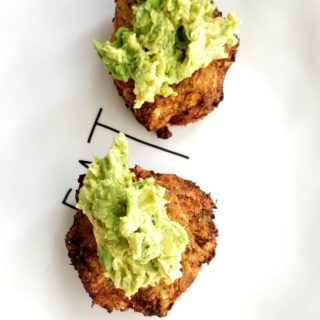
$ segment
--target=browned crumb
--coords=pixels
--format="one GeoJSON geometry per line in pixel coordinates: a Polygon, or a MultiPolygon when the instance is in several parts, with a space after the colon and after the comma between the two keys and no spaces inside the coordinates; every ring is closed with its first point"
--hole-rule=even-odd
{"type": "MultiPolygon", "coordinates": [[[[190,241],[182,257],[182,270],[183,276],[170,285],[160,282],[156,287],[141,288],[130,300],[126,297],[123,290],[115,288],[112,281],[103,275],[104,271],[97,256],[97,248],[91,224],[85,215],[79,210],[74,218],[74,222],[66,236],[65,240],[69,256],[86,290],[92,298],[92,303],[97,304],[109,311],[116,310],[124,311],[130,308],[147,316],[155,315],[162,317],[166,315],[176,300],[192,283],[196,277],[203,263],[208,263],[215,256],[217,230],[213,222],[214,217],[213,212],[215,206],[210,196],[202,191],[193,182],[182,179],[173,174],[157,174],[137,166],[133,170],[138,178],[144,178],[153,176],[158,184],[166,188],[166,197],[169,202],[166,209],[170,218],[178,222],[187,230],[190,241]]],[[[81,187],[83,175],[79,180],[81,187]]]]}
{"type": "MultiPolygon", "coordinates": [[[[135,96],[134,91],[134,81],[132,80],[125,82],[115,79],[114,81],[120,95],[124,100],[126,105],[131,111],[138,122],[144,126],[147,130],[156,132],[158,137],[166,139],[172,136],[167,126],[174,125],[185,125],[196,122],[204,117],[214,109],[223,100],[223,83],[227,72],[229,68],[235,60],[238,45],[226,48],[229,55],[227,59],[215,60],[207,67],[196,71],[190,78],[186,78],[177,85],[171,86],[178,95],[174,97],[165,97],[157,95],[153,103],[144,103],[141,109],[134,109],[135,96]]],[[[132,28],[132,16],[133,18],[132,6],[137,2],[134,0],[116,0],[116,10],[114,20],[114,33],[112,38],[115,39],[115,32],[121,27],[132,28]]],[[[213,16],[221,16],[220,12],[216,10],[213,16]]]]}

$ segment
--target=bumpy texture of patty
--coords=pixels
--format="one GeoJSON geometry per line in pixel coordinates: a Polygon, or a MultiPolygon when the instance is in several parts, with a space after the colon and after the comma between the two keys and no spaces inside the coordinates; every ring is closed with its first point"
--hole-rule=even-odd
{"type": "MultiPolygon", "coordinates": [[[[77,271],[86,290],[92,299],[92,304],[97,304],[111,312],[113,310],[119,310],[123,311],[131,308],[148,316],[156,315],[162,317],[166,315],[176,300],[192,283],[196,277],[203,263],[209,263],[215,254],[216,244],[216,239],[218,232],[213,222],[214,216],[213,211],[215,205],[210,196],[202,191],[193,182],[182,179],[173,174],[157,174],[151,171],[147,171],[137,166],[133,170],[138,178],[154,177],[157,184],[166,188],[166,198],[169,202],[166,208],[170,218],[180,223],[187,230],[190,241],[182,257],[182,270],[183,276],[168,286],[163,281],[154,287],[142,288],[128,300],[123,290],[115,288],[112,281],[103,275],[104,271],[97,256],[97,247],[91,224],[85,215],[80,210],[76,213],[73,224],[66,236],[65,241],[72,264],[77,271]]],[[[81,188],[83,176],[79,178],[81,188]]]]}
{"type": "MultiPolygon", "coordinates": [[[[177,85],[172,86],[178,95],[174,97],[165,97],[157,95],[153,103],[144,103],[141,109],[134,109],[135,94],[134,93],[134,81],[132,80],[125,82],[115,79],[114,81],[119,93],[123,98],[127,107],[130,109],[137,121],[145,127],[149,131],[155,131],[159,138],[170,138],[172,135],[168,128],[169,125],[187,125],[203,118],[215,108],[223,98],[223,83],[227,72],[229,68],[235,60],[238,45],[225,48],[229,54],[228,59],[215,60],[208,66],[195,72],[190,78],[186,78],[177,85]]],[[[126,27],[132,30],[132,20],[133,16],[132,7],[136,2],[136,0],[116,0],[116,10],[114,20],[114,33],[112,39],[114,39],[116,31],[121,27],[126,27]]],[[[221,14],[217,9],[212,16],[221,16],[221,14]]]]}

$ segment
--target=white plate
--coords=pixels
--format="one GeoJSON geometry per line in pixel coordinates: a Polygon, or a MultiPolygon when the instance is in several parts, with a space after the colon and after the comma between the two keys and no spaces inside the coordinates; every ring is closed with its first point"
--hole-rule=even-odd
{"type": "MultiPolygon", "coordinates": [[[[197,183],[217,200],[216,221],[219,231],[217,256],[209,266],[205,266],[192,286],[177,302],[169,314],[168,319],[260,319],[320,319],[319,195],[320,185],[319,165],[320,155],[319,139],[320,101],[319,78],[320,1],[217,1],[223,12],[233,8],[244,22],[240,29],[241,45],[236,63],[228,73],[225,84],[225,98],[217,110],[201,122],[184,128],[173,128],[173,139],[164,142],[147,132],[133,118],[118,95],[111,78],[101,65],[92,47],[92,39],[105,40],[111,36],[114,5],[112,0],[29,1],[2,1],[0,5],[1,58],[0,63],[0,102],[1,180],[0,267],[0,319],[143,319],[141,315],[132,312],[107,314],[104,309],[93,307],[68,259],[63,238],[72,223],[74,211],[61,203],[69,188],[76,189],[78,175],[86,170],[77,161],[90,160],[93,153],[103,155],[111,144],[112,132],[99,126],[95,131],[91,143],[86,142],[99,108],[103,108],[101,122],[148,142],[190,156],[189,160],[130,140],[131,162],[159,172],[174,172],[197,183]]],[[[66,201],[73,205],[73,191],[66,201]]]]}

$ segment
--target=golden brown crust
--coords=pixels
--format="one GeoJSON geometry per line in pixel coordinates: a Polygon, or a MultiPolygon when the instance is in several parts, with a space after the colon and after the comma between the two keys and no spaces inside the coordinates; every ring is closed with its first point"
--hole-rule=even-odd
{"type": "Polygon", "coordinates": [[[133,170],[138,178],[143,178],[153,176],[158,184],[166,188],[166,197],[169,202],[167,206],[167,212],[171,219],[177,221],[184,226],[188,233],[190,241],[182,257],[182,270],[183,276],[170,285],[160,282],[157,286],[140,289],[130,300],[125,296],[123,290],[115,288],[111,280],[104,277],[103,268],[98,260],[96,244],[90,223],[86,216],[79,211],[74,218],[74,222],[65,238],[69,256],[86,290],[93,300],[93,304],[97,304],[111,312],[113,309],[123,311],[131,308],[147,316],[156,315],[160,317],[165,316],[179,296],[189,287],[196,277],[203,263],[209,262],[215,256],[217,230],[213,222],[213,210],[215,206],[210,196],[199,189],[193,182],[182,179],[172,174],[156,174],[136,166],[133,170]]]}
{"type": "MultiPolygon", "coordinates": [[[[198,70],[189,78],[185,79],[173,87],[178,94],[176,97],[164,97],[157,95],[153,103],[144,103],[141,109],[134,109],[135,94],[134,93],[134,81],[130,79],[127,83],[116,79],[114,81],[119,93],[123,98],[125,103],[139,123],[143,125],[148,130],[157,132],[158,137],[165,138],[171,137],[171,133],[168,129],[168,125],[184,125],[195,122],[204,117],[216,107],[223,98],[223,84],[225,76],[229,68],[235,60],[238,44],[237,46],[226,48],[229,55],[227,59],[213,61],[208,67],[198,70]]],[[[114,33],[121,27],[126,27],[130,29],[132,26],[132,6],[137,2],[134,0],[116,0],[116,10],[114,22],[114,33]]],[[[220,12],[216,10],[213,16],[220,16],[220,12]]]]}

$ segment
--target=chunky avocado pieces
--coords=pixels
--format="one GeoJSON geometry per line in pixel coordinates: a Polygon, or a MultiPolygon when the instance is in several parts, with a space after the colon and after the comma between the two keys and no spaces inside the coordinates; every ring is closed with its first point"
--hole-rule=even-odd
{"type": "Polygon", "coordinates": [[[139,0],[133,9],[132,31],[124,27],[119,28],[116,33],[116,40],[112,42],[108,41],[104,43],[95,41],[94,45],[102,62],[111,72],[115,79],[126,82],[130,79],[134,79],[134,87],[135,99],[134,108],[139,109],[146,102],[154,102],[155,96],[159,95],[166,97],[177,95],[172,86],[191,76],[196,70],[207,67],[214,59],[227,59],[229,55],[225,46],[232,47],[239,43],[236,34],[239,21],[232,12],[225,17],[212,17],[217,7],[208,0],[139,0]]]}
{"type": "Polygon", "coordinates": [[[88,218],[92,224],[95,238],[97,243],[98,257],[105,270],[105,276],[111,278],[116,288],[122,288],[129,298],[141,288],[157,285],[163,279],[166,284],[170,284],[182,275],[181,270],[181,257],[189,241],[187,233],[183,227],[177,222],[170,220],[166,212],[165,188],[155,184],[155,178],[135,179],[135,174],[130,171],[128,165],[128,146],[124,134],[120,133],[105,158],[98,158],[90,165],[79,193],[79,199],[77,206],[88,218]]]}

